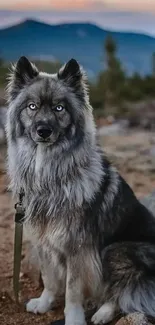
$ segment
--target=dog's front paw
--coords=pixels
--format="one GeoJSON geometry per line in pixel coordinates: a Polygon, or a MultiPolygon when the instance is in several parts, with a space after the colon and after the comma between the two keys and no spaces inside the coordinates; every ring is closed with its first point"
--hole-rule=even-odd
{"type": "Polygon", "coordinates": [[[65,325],[87,325],[85,319],[82,320],[77,318],[73,318],[75,319],[66,319],[65,321],[65,325]]]}
{"type": "Polygon", "coordinates": [[[27,312],[31,312],[36,314],[38,313],[42,314],[47,312],[47,310],[48,312],[51,306],[51,304],[48,304],[41,299],[41,297],[39,298],[32,299],[27,303],[26,308],[27,312]]]}
{"type": "Polygon", "coordinates": [[[71,321],[73,322],[67,322],[69,321],[65,322],[65,325],[86,325],[88,324],[84,321],[85,322],[80,322],[76,320],[71,321]]]}
{"type": "Polygon", "coordinates": [[[82,306],[77,306],[73,304],[74,305],[70,305],[69,308],[65,308],[65,325],[86,325],[84,311],[82,306]]]}
{"type": "Polygon", "coordinates": [[[86,320],[80,321],[75,319],[70,321],[68,322],[69,321],[65,321],[65,325],[86,325],[88,324],[84,321],[86,320]]]}
{"type": "Polygon", "coordinates": [[[45,313],[51,309],[52,303],[54,301],[54,297],[52,295],[48,290],[44,289],[43,293],[42,294],[39,298],[32,299],[27,303],[26,308],[27,311],[30,312],[37,314],[38,313],[42,314],[45,313]]]}

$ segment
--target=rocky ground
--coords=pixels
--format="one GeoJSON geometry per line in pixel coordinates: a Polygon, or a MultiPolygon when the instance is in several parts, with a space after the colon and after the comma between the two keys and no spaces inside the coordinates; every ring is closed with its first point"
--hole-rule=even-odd
{"type": "MultiPolygon", "coordinates": [[[[63,318],[63,302],[59,301],[55,309],[43,316],[29,314],[24,311],[24,302],[30,298],[38,296],[41,289],[39,286],[38,277],[38,273],[27,264],[27,244],[24,240],[22,259],[22,266],[20,278],[21,286],[21,303],[18,307],[14,301],[13,297],[12,282],[13,246],[14,226],[13,217],[14,213],[13,202],[10,193],[7,192],[7,179],[4,166],[5,154],[5,148],[0,147],[0,324],[9,325],[31,325],[29,324],[40,325],[48,324],[52,321],[63,318]]],[[[139,198],[155,189],[155,134],[139,131],[137,132],[132,130],[123,132],[119,134],[107,135],[100,135],[100,142],[110,158],[118,168],[120,172],[134,190],[139,198]]],[[[113,322],[113,325],[117,323],[117,325],[145,325],[152,324],[142,315],[138,314],[134,314],[113,322]]]]}

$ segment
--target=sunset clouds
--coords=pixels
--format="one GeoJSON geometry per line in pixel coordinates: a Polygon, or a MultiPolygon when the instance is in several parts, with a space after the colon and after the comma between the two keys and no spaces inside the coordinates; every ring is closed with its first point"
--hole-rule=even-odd
{"type": "Polygon", "coordinates": [[[105,0],[102,1],[110,7],[116,9],[121,9],[127,11],[145,11],[150,12],[154,11],[155,13],[155,0],[105,0]]]}
{"type": "Polygon", "coordinates": [[[42,9],[46,10],[47,9],[66,10],[87,10],[102,7],[104,6],[104,1],[102,0],[74,0],[76,1],[70,0],[43,0],[45,1],[39,0],[9,0],[9,2],[7,5],[5,0],[1,0],[0,3],[0,7],[5,7],[13,9],[18,9],[22,10],[26,9],[42,9]]]}
{"type": "Polygon", "coordinates": [[[45,10],[50,9],[63,10],[67,11],[68,10],[85,10],[83,11],[95,10],[95,11],[104,9],[111,10],[136,11],[155,12],[155,0],[74,0],[76,1],[70,0],[15,0],[11,0],[7,1],[5,0],[1,0],[0,3],[0,8],[14,9],[19,10],[26,10],[30,9],[40,10],[38,9],[45,10]]]}

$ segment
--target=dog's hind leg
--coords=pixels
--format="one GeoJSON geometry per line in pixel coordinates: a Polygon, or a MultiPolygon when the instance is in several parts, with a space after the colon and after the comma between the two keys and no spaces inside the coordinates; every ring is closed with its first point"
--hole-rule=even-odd
{"type": "Polygon", "coordinates": [[[122,243],[115,243],[105,248],[102,254],[103,272],[103,301],[106,302],[92,318],[93,322],[96,324],[109,322],[115,315],[115,311],[119,311],[126,314],[137,312],[145,314],[154,318],[155,316],[155,244],[138,242],[124,242],[122,243]]]}

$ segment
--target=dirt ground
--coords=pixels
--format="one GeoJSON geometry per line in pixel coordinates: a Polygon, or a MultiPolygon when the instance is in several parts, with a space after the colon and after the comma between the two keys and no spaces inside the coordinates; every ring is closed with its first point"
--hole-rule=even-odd
{"type": "MultiPolygon", "coordinates": [[[[24,309],[24,302],[28,300],[29,298],[38,296],[40,291],[38,279],[38,273],[34,273],[26,263],[27,249],[26,241],[24,241],[22,258],[23,260],[20,279],[21,287],[21,302],[20,306],[16,306],[13,296],[12,281],[13,249],[14,225],[14,203],[9,192],[7,190],[7,178],[5,172],[4,162],[5,152],[5,148],[0,148],[0,324],[9,325],[39,325],[50,324],[51,321],[63,318],[63,303],[60,301],[54,310],[42,316],[34,315],[26,313],[24,309]]],[[[155,139],[155,134],[151,133],[130,131],[125,135],[106,137],[99,139],[111,159],[118,168],[120,172],[134,190],[138,197],[140,197],[152,191],[155,187],[155,159],[154,155],[155,139]]]]}

